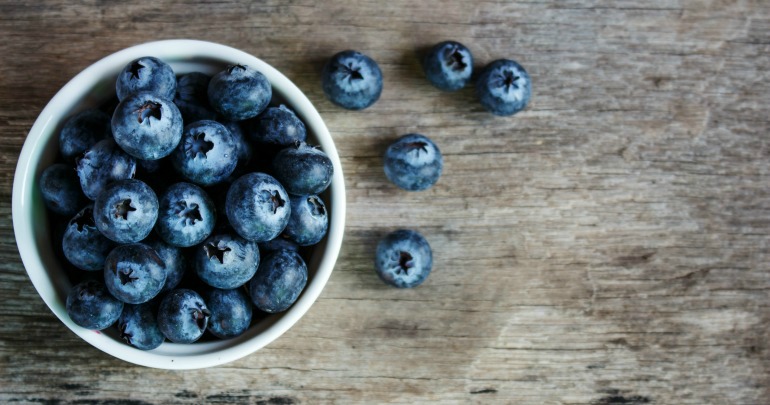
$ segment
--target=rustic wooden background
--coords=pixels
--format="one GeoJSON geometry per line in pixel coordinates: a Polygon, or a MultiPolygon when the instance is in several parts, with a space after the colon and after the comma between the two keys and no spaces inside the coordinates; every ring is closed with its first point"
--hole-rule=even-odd
{"type": "Polygon", "coordinates": [[[212,1],[194,5],[183,2],[28,1],[1,0],[0,9],[0,403],[236,403],[290,404],[343,403],[685,404],[769,404],[770,400],[770,5],[767,1],[422,1],[212,1]],[[349,201],[345,242],[335,271],[315,307],[282,338],[247,358],[213,369],[178,372],[142,368],[113,359],[78,339],[49,312],[29,281],[18,256],[11,223],[11,188],[18,153],[36,116],[58,89],[79,71],[109,53],[142,42],[171,38],[204,39],[240,48],[276,66],[306,92],[326,120],[341,153],[349,201]],[[450,95],[432,88],[423,77],[418,58],[424,48],[446,38],[461,41],[471,49],[479,65],[501,57],[516,59],[528,69],[534,82],[530,108],[515,117],[497,118],[483,111],[470,88],[450,95]],[[345,48],[360,50],[378,60],[386,79],[381,100],[365,112],[349,112],[333,106],[321,93],[319,71],[326,58],[345,48]],[[421,231],[434,247],[435,271],[422,287],[405,291],[385,287],[373,273],[373,249],[379,236],[405,225],[421,231]],[[389,141],[409,131],[432,136],[445,156],[445,174],[433,189],[419,193],[400,192],[384,178],[381,156],[389,141]]]}

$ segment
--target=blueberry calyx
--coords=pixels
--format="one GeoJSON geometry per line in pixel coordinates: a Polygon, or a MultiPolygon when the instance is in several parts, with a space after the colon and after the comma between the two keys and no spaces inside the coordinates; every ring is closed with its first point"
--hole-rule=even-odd
{"type": "Polygon", "coordinates": [[[269,201],[272,205],[273,210],[273,214],[276,214],[279,208],[284,206],[285,202],[280,196],[278,190],[271,192],[267,190],[262,191],[263,197],[266,193],[265,201],[269,201]]]}
{"type": "Polygon", "coordinates": [[[468,65],[465,61],[462,53],[460,52],[459,47],[455,45],[449,50],[450,52],[449,57],[447,61],[448,66],[452,67],[453,70],[458,71],[464,71],[468,65]]]}
{"type": "Polygon", "coordinates": [[[403,251],[399,251],[399,256],[397,273],[399,274],[404,273],[402,274],[408,275],[409,270],[414,266],[414,263],[412,262],[413,258],[411,254],[407,252],[403,251]]]}
{"type": "MultiPolygon", "coordinates": [[[[195,308],[191,309],[192,317],[196,324],[200,330],[204,330],[206,328],[208,319],[211,315],[211,313],[208,309],[204,307],[205,308],[195,308]]],[[[198,305],[202,307],[204,305],[200,303],[198,305]]]]}
{"type": "Polygon", "coordinates": [[[72,219],[71,224],[77,224],[77,232],[83,232],[85,227],[89,227],[93,228],[96,227],[95,220],[94,222],[92,210],[91,208],[86,208],[74,218],[72,219]]]}
{"type": "Polygon", "coordinates": [[[210,259],[215,256],[219,260],[220,264],[224,264],[224,254],[231,251],[231,248],[225,246],[221,248],[213,243],[208,243],[210,244],[204,245],[204,249],[209,260],[210,259]]]}
{"type": "Polygon", "coordinates": [[[129,212],[136,211],[136,208],[131,205],[131,199],[125,199],[115,205],[115,218],[122,218],[127,221],[129,212]]]}
{"type": "Polygon", "coordinates": [[[146,66],[142,65],[138,60],[131,64],[129,71],[131,75],[130,79],[139,79],[139,71],[146,66]]]}
{"type": "Polygon", "coordinates": [[[227,67],[227,69],[226,69],[228,74],[234,74],[232,73],[236,70],[234,69],[239,69],[244,71],[248,68],[244,65],[239,64],[235,64],[227,67]]]}
{"type": "Polygon", "coordinates": [[[506,91],[510,90],[511,87],[518,90],[519,86],[517,82],[520,78],[519,76],[515,76],[512,71],[507,70],[502,72],[500,77],[498,77],[493,81],[493,85],[499,87],[505,87],[506,91]]]}
{"type": "Polygon", "coordinates": [[[313,196],[309,197],[307,201],[311,204],[312,210],[312,214],[318,216],[323,216],[325,213],[325,208],[323,204],[317,197],[313,196]]]}
{"type": "MultiPolygon", "coordinates": [[[[150,101],[147,101],[135,111],[137,114],[137,119],[140,124],[152,117],[158,120],[162,119],[161,118],[161,105],[162,104],[150,101]]],[[[147,121],[149,126],[150,122],[151,121],[147,121]]]]}
{"type": "Polygon", "coordinates": [[[131,345],[132,344],[132,340],[133,334],[129,332],[127,332],[128,324],[124,322],[119,325],[121,327],[119,328],[120,334],[120,338],[124,340],[127,344],[131,345]]]}
{"type": "Polygon", "coordinates": [[[181,218],[184,223],[189,226],[193,225],[197,222],[202,220],[202,218],[198,204],[193,203],[188,205],[186,201],[178,201],[177,204],[177,216],[181,218]]]}
{"type": "Polygon", "coordinates": [[[205,133],[201,132],[202,133],[195,134],[186,140],[185,147],[186,152],[189,157],[194,158],[200,155],[204,158],[206,158],[207,153],[213,149],[214,143],[210,141],[205,140],[205,133]]]}
{"type": "Polygon", "coordinates": [[[129,269],[126,271],[122,271],[118,273],[119,278],[122,285],[125,285],[131,283],[139,278],[131,275],[133,274],[133,269],[129,269]]]}
{"type": "Polygon", "coordinates": [[[426,142],[417,141],[413,142],[410,142],[404,145],[409,151],[413,150],[417,152],[418,155],[421,151],[426,153],[428,152],[427,148],[428,144],[426,142]]]}
{"type": "Polygon", "coordinates": [[[347,66],[343,66],[348,76],[348,80],[351,82],[354,80],[362,80],[363,76],[360,72],[360,68],[354,68],[352,63],[351,63],[347,66]]]}

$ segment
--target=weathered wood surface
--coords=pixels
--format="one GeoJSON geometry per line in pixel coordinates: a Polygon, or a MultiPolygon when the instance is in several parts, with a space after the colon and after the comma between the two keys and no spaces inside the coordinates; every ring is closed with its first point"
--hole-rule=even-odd
{"type": "Polygon", "coordinates": [[[192,5],[161,1],[141,3],[40,1],[0,1],[0,181],[0,402],[7,403],[369,403],[664,404],[770,404],[770,72],[770,3],[763,1],[620,1],[486,2],[460,1],[214,2],[192,5]],[[79,340],[50,313],[26,277],[14,240],[10,215],[11,185],[19,150],[37,114],[64,83],[95,60],[130,45],[163,38],[195,38],[223,43],[248,51],[280,69],[306,92],[327,122],[342,155],[349,204],[344,248],[334,273],[317,304],[284,337],[245,359],[214,369],[180,372],[146,369],[115,360],[79,340]],[[457,39],[470,47],[480,65],[502,56],[519,60],[531,74],[535,92],[529,109],[513,118],[496,118],[482,111],[470,88],[450,95],[431,88],[422,75],[418,55],[423,48],[444,39],[457,39]],[[319,71],[324,59],[343,48],[362,50],[380,63],[386,79],[381,100],[365,112],[347,112],[331,105],[320,92],[319,71]],[[387,288],[374,276],[372,264],[375,241],[389,230],[407,225],[423,232],[433,246],[436,269],[424,286],[408,291],[387,288]],[[445,155],[445,174],[433,189],[418,194],[399,191],[383,176],[381,156],[389,141],[408,131],[431,135],[445,155]]]}

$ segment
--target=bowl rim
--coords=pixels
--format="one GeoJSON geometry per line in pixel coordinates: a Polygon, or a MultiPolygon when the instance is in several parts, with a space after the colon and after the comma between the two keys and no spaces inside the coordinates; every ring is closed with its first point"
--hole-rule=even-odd
{"type": "Polygon", "coordinates": [[[55,315],[71,330],[84,340],[101,351],[133,364],[160,369],[193,369],[211,367],[237,360],[258,350],[276,339],[297,322],[309,309],[321,293],[331,274],[341,249],[344,230],[346,205],[345,188],[340,159],[332,138],[321,116],[304,93],[282,73],[257,57],[235,48],[212,42],[188,39],[170,39],[139,44],[115,52],[91,64],[65,84],[45,106],[29,131],[18,159],[12,190],[12,218],[16,243],[25,269],[37,292],[55,315]],[[56,129],[72,110],[77,100],[85,98],[95,85],[118,73],[130,61],[148,55],[164,60],[188,61],[192,58],[227,64],[239,63],[251,66],[267,76],[275,92],[284,97],[303,120],[316,141],[332,161],[334,170],[332,181],[327,191],[330,197],[329,229],[315,273],[300,297],[288,311],[260,328],[253,327],[243,335],[232,339],[187,345],[164,342],[162,346],[150,351],[143,351],[118,341],[98,331],[88,330],[73,323],[67,314],[60,291],[68,285],[69,281],[55,280],[48,276],[46,266],[59,264],[51,258],[44,260],[37,245],[51,242],[49,237],[33,230],[36,225],[34,213],[40,210],[41,202],[36,182],[40,171],[40,163],[50,139],[57,135],[56,129]]]}

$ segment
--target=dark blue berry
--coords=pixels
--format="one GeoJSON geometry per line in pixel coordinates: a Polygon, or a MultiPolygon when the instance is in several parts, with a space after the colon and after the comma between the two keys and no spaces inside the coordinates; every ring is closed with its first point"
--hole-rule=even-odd
{"type": "Polygon", "coordinates": [[[141,92],[124,98],[117,107],[111,121],[111,126],[114,139],[126,153],[138,159],[149,160],[156,160],[169,155],[178,145],[182,136],[183,124],[181,113],[174,103],[169,99],[161,97],[153,93],[141,92]]]}
{"type": "Polygon", "coordinates": [[[93,330],[102,330],[107,328],[116,322],[120,315],[123,307],[123,303],[115,298],[110,294],[102,283],[94,280],[89,280],[76,285],[69,291],[66,300],[66,311],[73,322],[82,327],[93,330]]]}
{"type": "Polygon", "coordinates": [[[59,149],[62,157],[68,162],[74,162],[75,158],[81,155],[88,149],[95,144],[111,135],[110,122],[110,116],[99,110],[95,109],[90,109],[81,112],[73,116],[66,121],[59,134],[59,149]]]}
{"type": "Polygon", "coordinates": [[[275,178],[263,173],[249,173],[242,176],[233,182],[227,193],[226,200],[226,214],[231,226],[239,235],[245,239],[256,242],[268,241],[279,235],[283,230],[288,222],[291,209],[288,195],[285,189],[275,178]]]}
{"type": "Polygon", "coordinates": [[[97,229],[93,216],[93,204],[84,208],[71,219],[67,226],[62,239],[62,245],[63,253],[67,260],[78,268],[87,271],[98,271],[103,270],[106,257],[115,246],[114,242],[107,238],[97,229]]]}
{"type": "Polygon", "coordinates": [[[250,135],[252,142],[271,146],[284,147],[292,145],[298,142],[305,142],[307,138],[307,133],[305,125],[299,117],[290,109],[283,105],[277,107],[271,107],[261,114],[252,125],[250,135]]]}
{"type": "Polygon", "coordinates": [[[116,90],[118,98],[122,101],[129,96],[141,92],[150,92],[168,100],[173,100],[176,88],[176,77],[171,67],[166,63],[156,58],[147,56],[135,60],[126,65],[123,70],[119,73],[116,83],[116,90]]]}
{"type": "Polygon", "coordinates": [[[212,289],[204,293],[204,297],[211,314],[209,321],[207,330],[215,336],[223,339],[235,337],[244,333],[250,325],[252,314],[252,304],[244,289],[240,288],[234,289],[212,289]]]}
{"type": "Polygon", "coordinates": [[[323,200],[318,195],[312,195],[308,196],[290,196],[291,208],[291,213],[289,221],[282,234],[285,237],[295,242],[301,246],[309,246],[317,244],[326,234],[328,229],[328,214],[323,200]]]}
{"type": "Polygon", "coordinates": [[[471,54],[467,47],[460,43],[453,41],[446,41],[435,45],[425,56],[423,64],[427,79],[436,87],[445,91],[455,91],[461,89],[470,81],[473,69],[473,59],[471,54]]]}
{"type": "Polygon", "coordinates": [[[202,186],[214,185],[223,181],[233,172],[237,164],[238,145],[235,139],[228,129],[218,121],[204,120],[187,125],[184,130],[181,141],[170,157],[173,168],[188,180],[202,186]]]}
{"type": "Polygon", "coordinates": [[[129,304],[124,305],[122,313],[118,319],[117,326],[120,338],[130,345],[142,350],[151,350],[160,346],[165,339],[158,326],[156,312],[157,305],[149,303],[135,305],[129,304]]]}
{"type": "Polygon", "coordinates": [[[117,145],[113,139],[109,138],[98,142],[88,149],[77,161],[77,165],[76,169],[81,187],[85,195],[91,200],[95,200],[107,185],[114,181],[133,178],[136,172],[137,165],[135,158],[127,154],[117,145]]]}
{"type": "Polygon", "coordinates": [[[145,244],[137,243],[117,246],[107,257],[104,269],[105,284],[112,295],[125,303],[138,304],[150,301],[158,295],[164,286],[166,279],[165,263],[154,250],[145,244]]]}
{"type": "Polygon", "coordinates": [[[145,183],[136,179],[129,179],[114,182],[107,186],[97,199],[94,205],[94,218],[96,226],[103,235],[118,243],[131,243],[138,242],[146,238],[152,230],[158,217],[158,200],[153,190],[145,183]]]}
{"type": "Polygon", "coordinates": [[[44,203],[48,209],[57,214],[66,217],[70,217],[76,214],[88,201],[82,191],[77,174],[71,165],[59,163],[47,167],[42,173],[40,177],[39,187],[44,203]]]}
{"type": "Polygon", "coordinates": [[[424,282],[432,270],[432,252],[428,243],[422,235],[412,230],[398,230],[389,234],[379,242],[376,251],[376,271],[381,280],[392,286],[400,288],[409,288],[417,286],[424,282]]]}
{"type": "Polygon", "coordinates": [[[264,75],[253,68],[243,65],[232,65],[212,77],[207,90],[209,101],[214,110],[228,120],[239,121],[255,117],[261,113],[268,105],[272,97],[272,88],[270,83],[264,75]]]}
{"type": "Polygon", "coordinates": [[[308,274],[305,262],[297,252],[286,250],[281,250],[273,253],[263,259],[256,274],[249,283],[249,290],[252,301],[256,307],[265,312],[274,313],[285,311],[295,302],[306,285],[308,274]]]}
{"type": "Polygon", "coordinates": [[[193,265],[199,278],[207,284],[215,288],[230,289],[242,286],[249,281],[257,270],[260,260],[259,250],[255,242],[251,242],[235,235],[225,233],[213,235],[199,245],[194,248],[193,265]]]}
{"type": "Polygon", "coordinates": [[[188,261],[187,256],[181,248],[169,245],[158,237],[152,235],[142,242],[153,249],[158,255],[164,263],[166,275],[166,280],[161,292],[169,291],[177,287],[180,283],[188,267],[188,261]]]}
{"type": "Polygon", "coordinates": [[[192,290],[186,289],[178,289],[170,292],[165,296],[161,302],[158,312],[158,325],[163,335],[171,341],[177,343],[192,343],[198,340],[206,330],[211,313],[203,299],[199,294],[192,290]]]}
{"type": "Polygon", "coordinates": [[[379,99],[383,86],[382,73],[377,63],[369,57],[359,52],[348,50],[337,53],[327,62],[322,71],[322,87],[325,94],[330,101],[344,108],[352,110],[359,110],[369,107],[379,99]]]}
{"type": "Polygon", "coordinates": [[[273,175],[285,188],[290,193],[296,195],[306,195],[319,194],[325,190],[331,182],[333,174],[333,165],[330,158],[321,150],[303,143],[299,143],[283,149],[277,153],[272,162],[273,175]]]}
{"type": "Polygon", "coordinates": [[[524,109],[530,100],[531,94],[531,83],[529,75],[524,68],[515,61],[505,59],[501,59],[492,62],[485,67],[476,82],[476,91],[482,105],[490,112],[496,115],[505,116],[512,115],[524,109]]]}
{"type": "Polygon", "coordinates": [[[162,194],[159,200],[159,213],[155,228],[159,236],[168,244],[180,247],[188,247],[198,244],[207,238],[213,230],[216,222],[216,216],[214,204],[205,191],[199,187],[190,183],[181,182],[172,185],[162,194]]]}
{"type": "Polygon", "coordinates": [[[211,77],[201,72],[190,72],[192,73],[183,74],[178,77],[176,91],[174,98],[174,102],[180,111],[185,125],[200,120],[214,120],[218,117],[209,104],[207,92],[208,87],[211,77]]]}
{"type": "Polygon", "coordinates": [[[419,134],[408,134],[403,136],[389,146],[384,156],[384,170],[387,177],[397,186],[408,191],[419,191],[432,187],[438,180],[443,170],[443,159],[439,149],[429,138],[419,134]]]}

